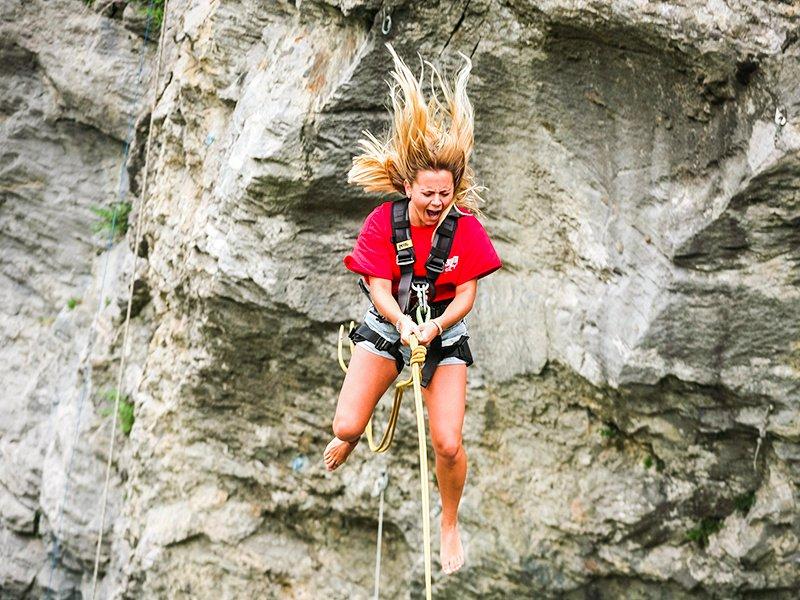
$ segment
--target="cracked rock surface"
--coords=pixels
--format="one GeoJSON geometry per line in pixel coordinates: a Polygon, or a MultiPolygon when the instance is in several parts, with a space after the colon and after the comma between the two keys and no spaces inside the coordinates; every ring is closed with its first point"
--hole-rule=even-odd
{"type": "MultiPolygon", "coordinates": [[[[117,436],[98,590],[106,598],[371,598],[378,504],[371,491],[382,468],[388,468],[381,589],[384,598],[418,598],[424,590],[413,403],[404,405],[392,452],[375,458],[361,444],[343,468],[328,474],[321,463],[342,374],[334,359],[338,325],[363,316],[364,300],[341,262],[368,211],[380,200],[346,186],[346,173],[362,128],[381,132],[388,124],[386,78],[391,65],[386,40],[416,69],[416,51],[452,72],[460,65],[459,50],[474,60],[469,92],[476,111],[475,170],[488,189],[485,221],[505,268],[480,283],[476,307],[468,318],[476,363],[470,370],[464,441],[470,468],[460,511],[467,563],[455,576],[434,572],[435,597],[670,598],[754,597],[793,598],[800,584],[800,159],[800,10],[790,2],[486,0],[392,2],[389,14],[377,0],[169,2],[163,71],[157,83],[146,204],[140,203],[156,51],[131,3],[120,1],[89,7],[77,0],[7,2],[0,7],[0,348],[3,394],[0,406],[0,596],[89,597],[110,428],[107,400],[116,383],[129,281],[136,258],[130,349],[121,392],[134,408],[133,428],[117,436]],[[110,245],[91,229],[93,205],[107,205],[122,195],[133,204],[129,230],[110,245]],[[120,168],[130,127],[135,133],[128,161],[120,168]],[[144,241],[134,249],[135,224],[141,223],[144,241]]],[[[438,495],[431,475],[434,550],[438,550],[438,495]]]]}

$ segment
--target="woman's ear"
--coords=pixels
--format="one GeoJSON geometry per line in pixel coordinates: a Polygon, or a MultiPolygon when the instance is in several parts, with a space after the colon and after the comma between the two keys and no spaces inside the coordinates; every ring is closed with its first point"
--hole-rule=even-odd
{"type": "Polygon", "coordinates": [[[404,184],[405,192],[406,196],[410,198],[412,189],[410,184],[409,184],[407,180],[404,180],[404,184]]]}

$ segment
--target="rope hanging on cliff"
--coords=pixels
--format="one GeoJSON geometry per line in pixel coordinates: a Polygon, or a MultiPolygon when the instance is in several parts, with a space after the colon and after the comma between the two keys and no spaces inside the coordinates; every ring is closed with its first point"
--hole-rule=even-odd
{"type": "MultiPolygon", "coordinates": [[[[103,535],[107,506],[107,502],[111,471],[116,440],[116,429],[119,407],[123,373],[128,352],[129,328],[132,309],[133,294],[139,245],[141,240],[142,224],[144,220],[144,209],[147,198],[150,154],[153,129],[153,118],[158,98],[158,87],[162,65],[163,51],[168,11],[168,0],[164,0],[161,26],[156,63],[156,69],[153,81],[153,97],[150,109],[149,126],[145,149],[139,214],[137,219],[133,255],[133,263],[128,288],[128,300],[125,319],[121,354],[117,377],[114,406],[112,414],[112,426],[106,468],[106,473],[101,502],[101,513],[93,571],[91,599],[95,600],[103,535]]],[[[148,28],[153,13],[151,9],[148,13],[148,28]]]]}
{"type": "MultiPolygon", "coordinates": [[[[420,485],[423,532],[423,546],[425,570],[426,600],[431,600],[431,571],[430,526],[430,498],[427,451],[427,437],[424,418],[421,379],[421,370],[426,358],[427,348],[418,343],[416,336],[411,335],[409,344],[411,352],[410,363],[412,373],[410,379],[396,383],[394,400],[389,420],[380,443],[374,444],[372,430],[372,416],[368,422],[366,431],[371,451],[380,454],[388,450],[392,441],[404,390],[413,385],[418,436],[419,452],[420,485]]],[[[375,590],[375,598],[378,598],[378,584],[380,576],[380,539],[382,528],[383,505],[381,496],[381,506],[379,516],[378,546],[376,559],[375,590]]],[[[342,351],[344,325],[339,330],[338,353],[339,364],[346,374],[347,370],[342,351]]],[[[426,306],[424,311],[421,306],[417,311],[417,321],[420,325],[429,319],[430,311],[426,306]]],[[[351,340],[350,345],[351,352],[355,346],[351,340]]],[[[350,330],[355,325],[351,321],[350,330]]]]}
{"type": "MultiPolygon", "coordinates": [[[[59,554],[59,537],[62,527],[63,516],[66,503],[77,441],[80,435],[80,425],[83,408],[91,386],[91,362],[87,360],[83,373],[83,383],[79,396],[71,449],[65,472],[62,496],[57,512],[52,533],[54,547],[50,553],[50,566],[46,590],[52,590],[54,573],[59,554]]],[[[103,265],[101,281],[97,299],[97,307],[90,326],[86,344],[79,356],[89,357],[94,346],[96,325],[99,319],[106,287],[109,257],[108,251],[112,248],[117,231],[117,220],[120,204],[125,195],[125,170],[136,119],[131,115],[125,138],[119,176],[118,195],[120,202],[114,208],[105,249],[106,253],[103,265]]],[[[141,46],[140,58],[136,75],[136,86],[140,85],[144,64],[145,50],[150,38],[149,34],[155,0],[150,0],[147,23],[141,46]]],[[[104,17],[98,11],[97,22],[99,23],[104,17]]],[[[144,91],[136,95],[136,105],[144,91]]]]}

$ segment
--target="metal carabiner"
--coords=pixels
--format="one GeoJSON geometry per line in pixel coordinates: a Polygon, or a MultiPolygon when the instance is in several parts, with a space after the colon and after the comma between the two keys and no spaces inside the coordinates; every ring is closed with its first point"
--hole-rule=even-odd
{"type": "Polygon", "coordinates": [[[425,281],[420,283],[412,283],[411,288],[417,295],[417,304],[416,315],[418,324],[421,324],[430,319],[430,307],[428,303],[429,282],[425,281]]]}
{"type": "Polygon", "coordinates": [[[391,29],[392,24],[391,13],[391,9],[383,8],[384,17],[381,28],[383,35],[387,35],[391,29]]]}

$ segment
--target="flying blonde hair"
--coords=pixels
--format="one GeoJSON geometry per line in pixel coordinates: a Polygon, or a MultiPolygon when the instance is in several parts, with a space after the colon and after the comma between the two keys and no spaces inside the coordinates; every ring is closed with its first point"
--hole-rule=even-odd
{"type": "Polygon", "coordinates": [[[353,165],[348,173],[348,183],[360,186],[367,192],[396,192],[405,196],[404,181],[413,182],[420,170],[448,170],[453,174],[454,189],[453,200],[440,217],[439,224],[454,205],[477,214],[481,213],[478,204],[483,201],[477,190],[487,188],[476,184],[474,172],[468,163],[474,147],[473,129],[474,125],[473,109],[466,92],[467,81],[472,67],[471,59],[459,51],[466,62],[456,77],[454,89],[443,79],[432,63],[421,60],[431,67],[431,99],[426,102],[422,89],[424,63],[418,80],[388,42],[385,44],[394,59],[394,69],[390,74],[395,82],[388,83],[393,111],[392,126],[385,141],[381,141],[367,130],[361,130],[365,138],[358,141],[364,153],[352,158],[353,165]],[[444,98],[444,104],[439,100],[434,83],[435,75],[444,98]]]}

